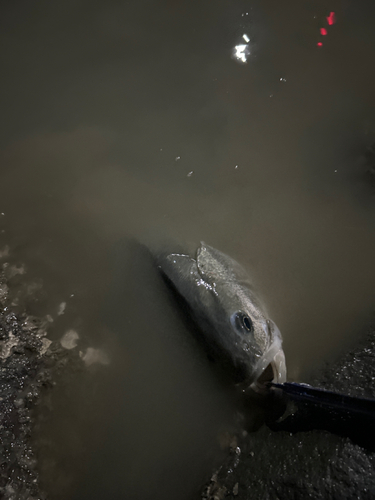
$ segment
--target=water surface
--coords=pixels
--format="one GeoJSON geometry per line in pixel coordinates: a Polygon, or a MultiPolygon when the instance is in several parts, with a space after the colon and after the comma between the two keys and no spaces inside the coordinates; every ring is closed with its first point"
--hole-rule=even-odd
{"type": "Polygon", "coordinates": [[[241,262],[253,276],[283,337],[290,378],[300,379],[351,344],[373,305],[375,237],[373,195],[366,173],[365,151],[375,140],[374,8],[371,2],[331,1],[181,1],[79,1],[62,3],[15,1],[1,7],[0,52],[2,79],[0,134],[1,188],[1,249],[8,245],[10,263],[24,266],[25,273],[14,278],[14,294],[19,296],[17,308],[54,318],[50,336],[58,339],[70,328],[78,332],[80,341],[106,352],[111,363],[94,367],[54,396],[55,412],[42,432],[49,445],[41,448],[59,481],[48,480],[48,466],[41,472],[52,499],[78,492],[78,498],[94,498],[94,492],[144,499],[153,496],[156,484],[166,498],[191,498],[209,472],[211,456],[218,453],[217,435],[229,426],[234,412],[230,400],[188,339],[188,335],[147,256],[130,241],[153,245],[173,241],[194,250],[201,239],[241,262]],[[249,38],[246,64],[233,58],[234,46],[246,43],[243,34],[249,38]],[[335,11],[336,23],[330,26],[325,18],[335,11]],[[57,315],[60,303],[67,302],[64,315],[57,315]]]}

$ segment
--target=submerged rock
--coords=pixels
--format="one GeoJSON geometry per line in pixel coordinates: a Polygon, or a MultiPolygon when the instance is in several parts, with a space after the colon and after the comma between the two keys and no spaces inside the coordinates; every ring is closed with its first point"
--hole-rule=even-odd
{"type": "Polygon", "coordinates": [[[66,349],[70,350],[77,346],[77,341],[78,343],[79,336],[77,332],[73,330],[70,330],[65,333],[60,341],[61,346],[66,349]]]}

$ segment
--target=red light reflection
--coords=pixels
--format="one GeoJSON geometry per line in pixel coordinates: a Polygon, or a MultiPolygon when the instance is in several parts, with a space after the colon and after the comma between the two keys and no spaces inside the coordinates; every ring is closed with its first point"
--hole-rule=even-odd
{"type": "Polygon", "coordinates": [[[335,24],[336,21],[335,12],[330,12],[330,15],[326,17],[328,25],[332,25],[335,24]]]}

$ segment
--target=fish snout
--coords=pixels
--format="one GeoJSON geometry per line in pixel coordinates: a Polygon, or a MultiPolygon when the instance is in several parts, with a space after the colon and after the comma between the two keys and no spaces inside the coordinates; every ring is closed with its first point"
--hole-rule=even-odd
{"type": "Polygon", "coordinates": [[[269,385],[271,382],[276,383],[284,383],[286,380],[286,369],[285,356],[282,347],[282,342],[280,337],[276,337],[270,347],[263,355],[258,362],[255,369],[255,380],[250,386],[251,390],[259,394],[267,394],[269,391],[269,385]]]}

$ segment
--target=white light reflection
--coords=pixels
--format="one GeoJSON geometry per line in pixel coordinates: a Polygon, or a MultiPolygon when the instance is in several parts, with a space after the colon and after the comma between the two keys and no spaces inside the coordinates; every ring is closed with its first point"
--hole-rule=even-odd
{"type": "Polygon", "coordinates": [[[250,51],[247,44],[241,44],[236,46],[235,45],[233,52],[233,56],[236,60],[240,62],[245,63],[247,62],[247,57],[249,56],[250,52],[250,51]]]}
{"type": "Polygon", "coordinates": [[[200,280],[196,280],[196,282],[198,286],[202,286],[208,290],[212,292],[217,296],[218,296],[218,294],[215,288],[215,283],[213,286],[208,283],[202,279],[198,279],[200,280]]]}

